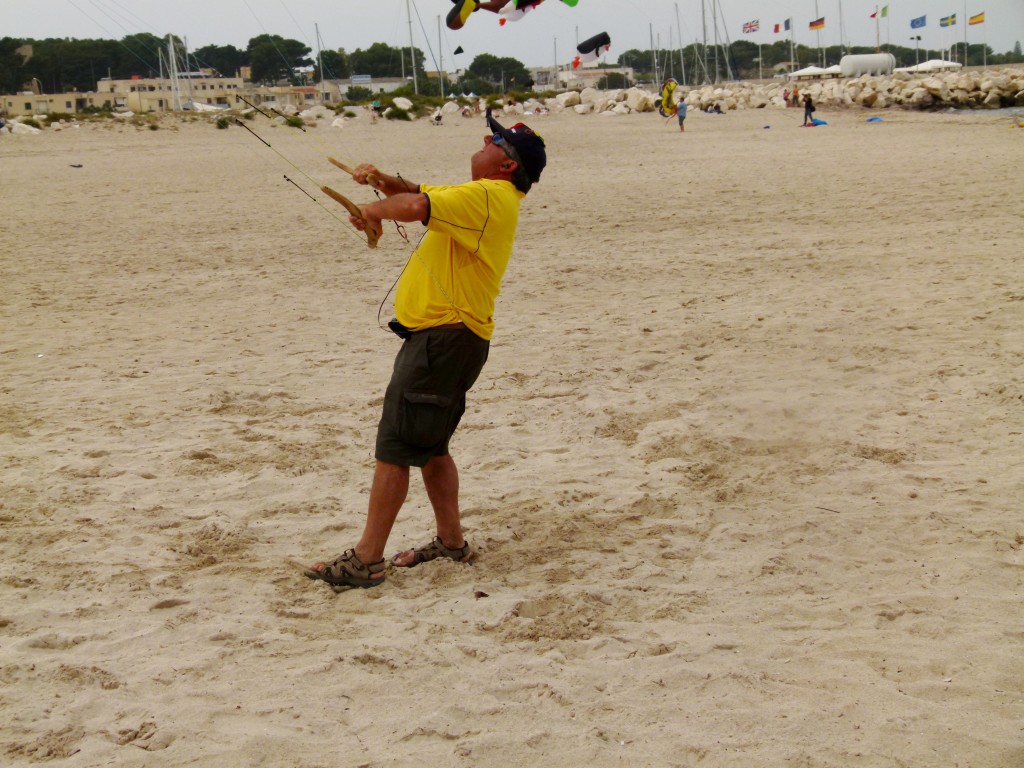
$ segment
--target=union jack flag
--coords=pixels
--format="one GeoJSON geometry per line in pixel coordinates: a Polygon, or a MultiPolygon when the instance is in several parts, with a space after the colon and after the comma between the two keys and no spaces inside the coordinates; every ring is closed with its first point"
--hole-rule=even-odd
{"type": "Polygon", "coordinates": [[[747,34],[755,32],[759,30],[759,20],[754,20],[743,24],[742,30],[744,34],[747,34]]]}

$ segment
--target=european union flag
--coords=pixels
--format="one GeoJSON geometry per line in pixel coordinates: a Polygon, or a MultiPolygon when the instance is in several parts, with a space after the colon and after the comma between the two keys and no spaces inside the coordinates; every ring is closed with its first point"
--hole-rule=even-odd
{"type": "Polygon", "coordinates": [[[912,19],[910,23],[911,28],[914,29],[922,28],[926,26],[926,16],[922,16],[917,18],[912,19]]]}

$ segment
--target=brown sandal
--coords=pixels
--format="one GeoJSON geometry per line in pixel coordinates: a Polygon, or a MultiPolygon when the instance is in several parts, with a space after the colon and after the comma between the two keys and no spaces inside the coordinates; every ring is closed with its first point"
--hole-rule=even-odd
{"type": "Polygon", "coordinates": [[[461,548],[447,548],[439,537],[435,537],[430,543],[412,550],[413,556],[413,561],[407,565],[401,566],[395,561],[408,550],[399,553],[392,557],[391,562],[395,567],[411,567],[440,558],[450,559],[457,562],[469,562],[474,554],[468,541],[461,548]]]}
{"type": "Polygon", "coordinates": [[[374,587],[384,583],[385,579],[384,575],[387,565],[383,559],[375,563],[365,564],[358,558],[354,549],[349,549],[330,563],[317,563],[304,570],[304,575],[311,579],[324,581],[332,586],[344,586],[365,588],[374,587]]]}

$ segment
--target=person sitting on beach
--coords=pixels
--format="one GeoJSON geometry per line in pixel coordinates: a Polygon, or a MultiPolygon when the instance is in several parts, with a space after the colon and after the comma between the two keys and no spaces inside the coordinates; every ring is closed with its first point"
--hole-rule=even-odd
{"type": "Polygon", "coordinates": [[[522,199],[539,180],[547,159],[544,140],[524,123],[504,128],[487,112],[490,133],[483,138],[483,146],[470,157],[471,182],[450,186],[421,185],[383,173],[370,164],[359,164],[352,176],[360,184],[372,183],[386,198],[360,207],[361,216],[349,218],[355,228],[381,234],[383,220],[424,223],[428,230],[399,278],[395,300],[396,319],[389,326],[403,339],[384,398],[376,440],[375,467],[364,530],[357,544],[332,561],[316,563],[304,571],[306,576],[335,586],[372,587],[383,583],[387,565],[383,557],[387,541],[408,492],[411,466],[419,467],[436,520],[436,537],[426,545],[396,554],[390,562],[397,567],[411,567],[440,557],[466,563],[473,555],[460,523],[458,470],[449,452],[449,442],[464,413],[467,391],[473,386],[487,358],[494,325],[494,305],[512,252],[522,199]]]}

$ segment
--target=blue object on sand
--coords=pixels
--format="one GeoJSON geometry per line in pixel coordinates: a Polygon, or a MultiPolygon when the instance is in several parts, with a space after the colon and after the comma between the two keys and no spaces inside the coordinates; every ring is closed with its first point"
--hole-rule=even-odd
{"type": "Polygon", "coordinates": [[[880,123],[884,120],[880,117],[874,116],[876,117],[873,117],[867,118],[867,122],[872,123],[880,123]]]}
{"type": "Polygon", "coordinates": [[[827,126],[828,124],[826,121],[815,118],[812,118],[812,124],[815,126],[827,126]]]}

